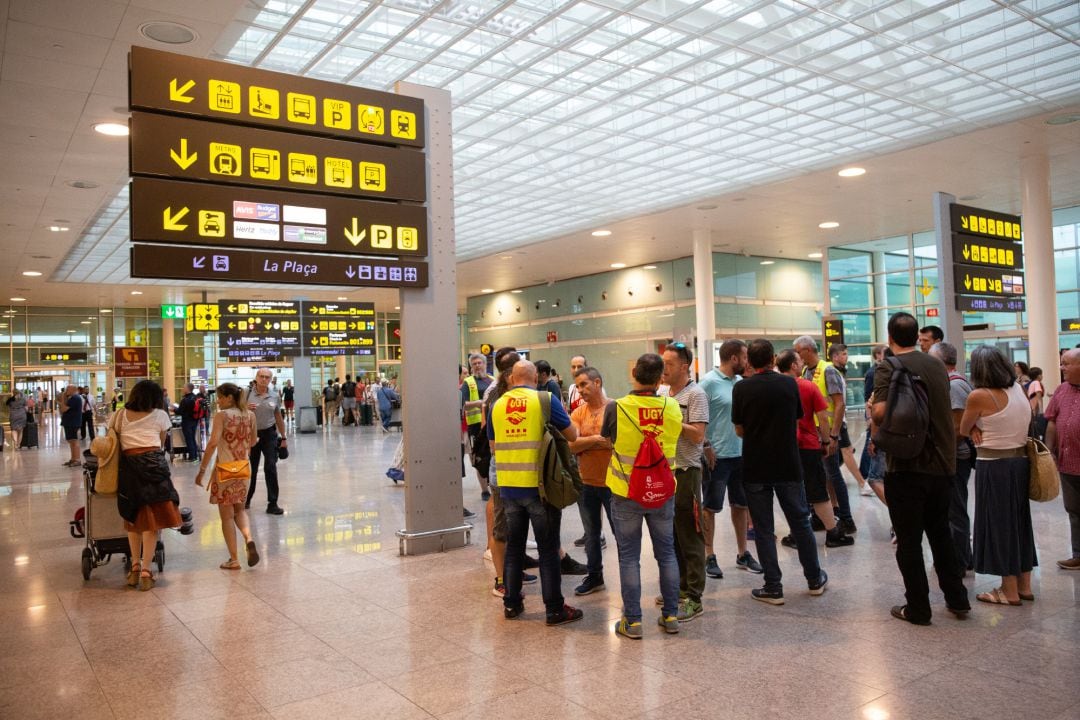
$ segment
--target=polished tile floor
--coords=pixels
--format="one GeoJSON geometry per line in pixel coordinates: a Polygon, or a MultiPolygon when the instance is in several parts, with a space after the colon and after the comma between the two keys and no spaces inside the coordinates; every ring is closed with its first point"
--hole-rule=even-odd
{"type": "MultiPolygon", "coordinates": [[[[95,570],[87,583],[79,573],[82,542],[68,536],[68,519],[85,502],[81,471],[62,468],[65,452],[50,433],[39,451],[3,452],[0,496],[0,718],[512,718],[757,718],[843,719],[1080,718],[1080,573],[1065,573],[1053,564],[1068,548],[1067,523],[1060,501],[1034,507],[1037,537],[1043,564],[1034,581],[1038,600],[1019,608],[978,605],[965,623],[950,618],[936,593],[934,626],[918,628],[889,618],[888,607],[904,600],[889,540],[887,513],[878,501],[853,494],[859,530],[855,547],[821,551],[831,584],[820,599],[803,593],[794,552],[779,549],[789,582],[787,605],[777,608],[752,601],[749,592],[761,579],[734,569],[734,546],[726,511],[720,519],[718,546],[725,579],[709,581],[704,614],[671,637],[650,624],[641,643],[614,636],[611,626],[620,613],[615,543],[606,550],[608,590],[580,599],[584,621],[546,629],[537,587],[528,588],[526,616],[507,622],[489,591],[494,571],[483,559],[482,515],[470,547],[445,554],[400,558],[394,532],[402,526],[404,491],[382,475],[399,439],[368,428],[338,428],[299,437],[281,471],[283,517],[252,514],[263,562],[254,569],[231,573],[216,568],[226,556],[216,514],[193,483],[194,467],[178,463],[173,470],[183,502],[195,509],[195,534],[165,533],[166,567],[151,593],[126,589],[119,560],[95,570]]],[[[562,535],[567,545],[580,534],[580,519],[567,512],[562,535]]],[[[649,559],[643,566],[646,600],[657,591],[655,566],[649,559]]],[[[477,485],[469,480],[465,505],[481,511],[477,485]]],[[[968,581],[974,591],[991,588],[996,579],[980,576],[968,581]]],[[[569,599],[577,579],[562,583],[569,599]]]]}

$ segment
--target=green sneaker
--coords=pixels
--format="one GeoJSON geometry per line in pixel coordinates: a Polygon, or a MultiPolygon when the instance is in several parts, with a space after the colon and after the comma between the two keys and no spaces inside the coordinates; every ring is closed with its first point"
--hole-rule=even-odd
{"type": "Polygon", "coordinates": [[[679,631],[679,621],[677,617],[660,615],[658,618],[658,625],[664,629],[666,633],[673,634],[677,634],[679,631]]]}
{"type": "Polygon", "coordinates": [[[687,598],[680,603],[677,618],[678,622],[689,622],[703,613],[703,607],[699,601],[695,601],[689,598],[687,598]]]}
{"type": "Polygon", "coordinates": [[[625,617],[616,622],[614,628],[616,633],[632,639],[642,639],[643,634],[641,622],[629,622],[625,617]]]}

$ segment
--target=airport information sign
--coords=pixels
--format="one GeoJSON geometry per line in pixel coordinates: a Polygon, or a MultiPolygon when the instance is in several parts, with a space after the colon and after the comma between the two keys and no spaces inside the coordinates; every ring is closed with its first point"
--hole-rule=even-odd
{"type": "Polygon", "coordinates": [[[956,305],[960,311],[989,312],[1012,312],[1015,306],[1023,309],[1025,292],[1023,266],[1022,228],[1020,216],[961,205],[953,203],[949,209],[956,305]],[[980,298],[1006,298],[1015,302],[974,302],[980,298]]]}
{"type": "Polygon", "coordinates": [[[991,312],[1020,312],[1025,310],[1026,306],[1025,299],[1021,297],[1004,298],[1000,297],[985,297],[957,296],[957,309],[961,311],[982,313],[991,312]]]}
{"type": "Polygon", "coordinates": [[[828,352],[830,347],[834,344],[845,344],[844,335],[844,321],[834,317],[823,319],[824,356],[828,359],[828,352]]]}
{"type": "Polygon", "coordinates": [[[311,356],[332,355],[374,355],[375,345],[375,310],[374,303],[302,301],[304,344],[304,353],[311,356]]]}

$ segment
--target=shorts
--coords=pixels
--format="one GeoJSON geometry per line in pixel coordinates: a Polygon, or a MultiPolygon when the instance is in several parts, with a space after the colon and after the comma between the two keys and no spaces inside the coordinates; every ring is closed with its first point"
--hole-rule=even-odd
{"type": "Polygon", "coordinates": [[[65,434],[65,439],[69,441],[76,440],[78,439],[79,427],[64,425],[63,427],[65,434]]]}
{"type": "Polygon", "coordinates": [[[341,406],[343,410],[350,411],[356,408],[356,402],[355,398],[346,397],[341,400],[341,406]]]}
{"type": "Polygon", "coordinates": [[[821,449],[808,449],[800,448],[799,453],[802,466],[802,471],[807,503],[812,504],[830,501],[827,489],[825,469],[822,461],[823,457],[821,449]]]}
{"type": "Polygon", "coordinates": [[[284,402],[284,407],[289,410],[293,409],[294,405],[295,405],[295,401],[291,400],[287,400],[285,401],[284,402]]]}
{"type": "Polygon", "coordinates": [[[839,448],[842,449],[852,447],[852,442],[851,442],[847,427],[846,422],[842,424],[839,435],[839,448]]]}
{"type": "Polygon", "coordinates": [[[747,507],[747,500],[743,484],[742,469],[742,457],[717,458],[714,468],[710,471],[706,464],[703,468],[703,498],[702,507],[714,513],[718,513],[723,510],[725,492],[729,493],[730,503],[733,507],[747,507]]]}
{"type": "Polygon", "coordinates": [[[505,511],[501,499],[499,490],[497,486],[493,485],[489,487],[491,495],[490,501],[493,507],[493,520],[492,533],[495,540],[506,543],[507,539],[507,524],[505,511]]]}

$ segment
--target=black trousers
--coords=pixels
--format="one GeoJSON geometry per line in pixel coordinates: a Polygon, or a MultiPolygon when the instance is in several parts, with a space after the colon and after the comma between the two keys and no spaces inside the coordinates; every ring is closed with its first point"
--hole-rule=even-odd
{"type": "Polygon", "coordinates": [[[930,545],[939,585],[944,594],[948,607],[961,610],[970,608],[967,589],[962,582],[962,570],[952,540],[948,515],[952,480],[949,476],[907,472],[894,472],[885,474],[885,496],[897,541],[896,559],[905,587],[908,618],[919,621],[929,620],[932,614],[929,602],[929,588],[922,548],[922,537],[925,532],[930,545]]]}
{"type": "Polygon", "coordinates": [[[264,463],[264,470],[267,489],[267,500],[268,506],[277,506],[279,491],[277,469],[276,470],[277,459],[278,433],[275,425],[258,431],[259,442],[251,448],[249,455],[251,474],[246,504],[250,505],[255,492],[256,482],[261,459],[264,463]]]}

